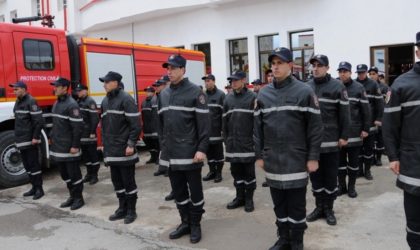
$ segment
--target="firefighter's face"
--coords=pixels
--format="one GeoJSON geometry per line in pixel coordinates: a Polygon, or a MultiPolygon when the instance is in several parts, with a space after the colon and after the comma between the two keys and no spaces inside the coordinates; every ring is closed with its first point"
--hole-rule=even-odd
{"type": "Polygon", "coordinates": [[[205,86],[207,90],[213,90],[215,86],[215,81],[210,79],[205,79],[205,86]]]}
{"type": "Polygon", "coordinates": [[[154,92],[146,91],[146,95],[147,97],[151,97],[154,96],[154,92]]]}
{"type": "Polygon", "coordinates": [[[242,78],[244,79],[238,79],[240,80],[233,79],[231,82],[231,86],[233,91],[240,91],[243,87],[244,89],[244,86],[246,82],[246,78],[242,78]]]}
{"type": "Polygon", "coordinates": [[[375,81],[378,81],[379,75],[378,77],[378,73],[375,72],[377,71],[370,71],[369,74],[369,78],[370,78],[375,81]]]}
{"type": "Polygon", "coordinates": [[[344,69],[340,69],[339,72],[339,77],[342,82],[348,82],[351,78],[351,71],[349,71],[344,69]]]}
{"type": "Polygon", "coordinates": [[[325,76],[327,73],[329,69],[329,66],[327,66],[323,65],[316,61],[312,64],[313,77],[314,76],[316,78],[320,78],[325,76]]]}
{"type": "Polygon", "coordinates": [[[80,99],[81,98],[88,96],[87,95],[87,90],[83,89],[79,91],[77,91],[77,94],[80,99]]]}
{"type": "Polygon", "coordinates": [[[68,87],[66,86],[55,86],[54,88],[54,92],[56,96],[61,96],[67,94],[68,87]]]}
{"type": "Polygon", "coordinates": [[[26,90],[25,88],[15,87],[14,89],[13,87],[14,94],[15,94],[17,98],[21,98],[22,97],[26,94],[26,90]]]}
{"type": "Polygon", "coordinates": [[[283,80],[286,78],[290,75],[293,64],[292,62],[285,62],[280,59],[280,58],[275,56],[272,60],[271,63],[271,68],[274,78],[281,79],[279,80],[283,80]]]}
{"type": "Polygon", "coordinates": [[[171,83],[177,84],[178,83],[183,79],[185,72],[185,68],[175,67],[171,65],[168,65],[167,70],[167,74],[169,78],[171,83]]]}
{"type": "Polygon", "coordinates": [[[358,79],[361,80],[365,80],[367,77],[367,72],[359,72],[358,75],[358,79]]]}
{"type": "Polygon", "coordinates": [[[270,83],[272,83],[274,79],[274,74],[272,73],[268,73],[266,77],[267,78],[267,82],[270,83]]]}
{"type": "Polygon", "coordinates": [[[108,82],[104,82],[104,88],[107,93],[117,88],[118,88],[118,82],[116,81],[106,81],[108,82]]]}

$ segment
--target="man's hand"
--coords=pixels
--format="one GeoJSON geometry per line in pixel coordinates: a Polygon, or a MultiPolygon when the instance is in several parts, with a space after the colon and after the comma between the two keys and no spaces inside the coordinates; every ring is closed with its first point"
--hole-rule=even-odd
{"type": "Polygon", "coordinates": [[[128,156],[130,156],[134,154],[134,147],[127,146],[125,151],[125,155],[128,156]]]}
{"type": "Polygon", "coordinates": [[[400,171],[400,161],[393,161],[389,163],[390,167],[390,168],[394,173],[398,175],[400,171]]]}
{"type": "Polygon", "coordinates": [[[36,139],[32,139],[31,144],[34,145],[41,143],[41,140],[36,139]]]}
{"type": "Polygon", "coordinates": [[[364,139],[364,138],[368,137],[369,133],[368,135],[368,132],[364,131],[362,131],[360,135],[360,138],[364,139]]]}
{"type": "Polygon", "coordinates": [[[193,162],[196,163],[203,162],[205,160],[206,156],[206,154],[202,152],[198,151],[197,151],[194,157],[193,162]]]}
{"type": "Polygon", "coordinates": [[[348,141],[343,139],[339,139],[338,145],[339,147],[343,147],[347,145],[348,143],[348,141]]]}
{"type": "Polygon", "coordinates": [[[79,152],[79,148],[75,148],[73,146],[70,150],[70,154],[77,154],[79,152]]]}
{"type": "Polygon", "coordinates": [[[380,121],[374,121],[375,126],[382,126],[382,122],[380,121]]]}
{"type": "Polygon", "coordinates": [[[90,134],[90,138],[92,139],[96,138],[96,135],[94,134],[90,134]]]}
{"type": "Polygon", "coordinates": [[[264,160],[263,159],[259,159],[255,161],[255,166],[264,170],[264,160]]]}
{"type": "Polygon", "coordinates": [[[317,160],[311,160],[307,161],[307,171],[310,173],[314,172],[318,170],[319,164],[317,160]]]}

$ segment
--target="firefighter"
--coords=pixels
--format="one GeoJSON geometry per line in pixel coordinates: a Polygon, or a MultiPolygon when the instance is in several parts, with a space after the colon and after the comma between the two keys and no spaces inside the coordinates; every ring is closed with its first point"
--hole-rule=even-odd
{"type": "Polygon", "coordinates": [[[267,82],[265,83],[268,84],[273,83],[274,79],[274,75],[271,69],[269,69],[265,71],[266,79],[267,82]]]}
{"type": "Polygon", "coordinates": [[[87,173],[84,178],[82,182],[87,182],[91,185],[97,184],[98,180],[98,172],[100,167],[100,163],[98,154],[97,149],[97,140],[96,131],[99,121],[99,116],[96,103],[88,94],[88,87],[82,84],[78,84],[75,89],[75,91],[78,97],[78,102],[82,118],[83,118],[83,129],[81,141],[81,145],[83,155],[86,161],[85,166],[86,164],[87,173]]]}
{"type": "Polygon", "coordinates": [[[137,217],[136,211],[137,193],[137,187],[135,179],[135,165],[139,160],[135,147],[141,131],[140,118],[140,114],[133,98],[120,87],[122,76],[116,72],[110,71],[104,77],[100,77],[99,80],[104,83],[104,87],[107,93],[101,104],[102,122],[102,134],[104,161],[107,166],[110,166],[111,178],[119,203],[119,207],[109,218],[110,221],[124,219],[124,224],[131,224],[137,217]]]}
{"type": "Polygon", "coordinates": [[[209,168],[209,172],[204,178],[203,176],[203,181],[215,180],[213,181],[217,183],[222,181],[222,171],[224,163],[223,138],[221,134],[222,128],[222,124],[223,104],[225,96],[224,92],[220,90],[216,87],[215,80],[215,76],[211,74],[207,74],[201,78],[205,81],[205,86],[206,90],[205,93],[207,97],[210,114],[209,148],[207,152],[207,157],[209,168]]]}
{"type": "Polygon", "coordinates": [[[54,91],[57,99],[52,108],[53,125],[50,136],[51,140],[51,144],[50,155],[52,160],[59,166],[61,177],[65,181],[70,194],[70,196],[65,202],[60,205],[61,208],[70,207],[71,211],[78,209],[84,205],[83,193],[83,181],[79,163],[81,159],[81,150],[80,148],[83,129],[83,121],[78,104],[68,93],[70,85],[70,81],[61,77],[50,84],[54,86],[54,91]]]}
{"type": "Polygon", "coordinates": [[[293,59],[292,52],[286,48],[278,48],[270,54],[268,60],[272,68],[275,78],[274,82],[263,88],[257,96],[256,107],[254,114],[254,132],[256,159],[256,166],[263,168],[266,172],[266,176],[274,206],[274,211],[277,218],[276,222],[279,240],[269,250],[288,249],[303,249],[303,235],[306,228],[306,187],[308,183],[308,172],[317,171],[319,154],[322,137],[322,125],[318,101],[313,89],[292,77],[291,72],[293,65],[293,59]]]}
{"type": "Polygon", "coordinates": [[[168,60],[161,66],[167,70],[170,81],[170,86],[162,91],[158,101],[160,129],[161,155],[169,164],[169,176],[176,203],[181,219],[181,223],[169,236],[170,239],[176,239],[182,237],[183,235],[190,234],[190,243],[198,243],[201,239],[201,228],[200,224],[203,212],[204,200],[201,177],[201,172],[208,148],[209,138],[209,112],[207,104],[206,96],[198,86],[190,82],[188,79],[183,77],[186,72],[186,59],[180,55],[171,55],[168,60]]]}
{"type": "Polygon", "coordinates": [[[352,65],[348,62],[344,61],[339,64],[337,71],[339,72],[339,78],[345,86],[347,91],[350,105],[351,121],[350,131],[347,146],[341,148],[340,153],[340,163],[338,171],[338,189],[337,196],[347,193],[349,197],[353,198],[357,197],[357,193],[355,189],[356,178],[359,170],[358,161],[361,146],[363,145],[363,139],[367,137],[368,135],[370,124],[370,116],[369,103],[367,99],[364,87],[356,81],[351,79],[352,65]],[[348,188],[346,182],[346,177],[348,174],[348,188]]]}
{"type": "MultiPolygon", "coordinates": [[[[418,125],[420,121],[420,62],[416,62],[411,70],[403,74],[395,80],[387,94],[386,99],[386,107],[384,112],[383,127],[383,135],[391,170],[398,175],[396,185],[404,191],[404,207],[406,218],[406,230],[407,234],[406,238],[411,250],[415,250],[420,249],[420,215],[419,211],[420,203],[420,134],[418,131],[418,125]]],[[[420,31],[416,36],[416,56],[420,60],[420,31]]]]}
{"type": "Polygon", "coordinates": [[[13,110],[15,118],[15,129],[14,129],[16,141],[16,147],[19,149],[24,167],[27,173],[32,186],[30,190],[24,193],[23,196],[32,196],[33,200],[40,199],[44,194],[42,184],[43,184],[41,167],[38,160],[38,145],[41,141],[40,137],[41,135],[41,131],[44,125],[44,121],[42,117],[42,111],[35,100],[27,91],[27,86],[24,82],[20,81],[9,85],[13,90],[17,98],[13,110]]]}
{"type": "Polygon", "coordinates": [[[367,77],[368,66],[364,64],[359,64],[356,71],[358,75],[356,81],[360,82],[364,86],[369,102],[370,106],[371,118],[371,123],[369,131],[369,137],[364,138],[362,147],[361,152],[359,156],[359,176],[364,176],[368,180],[372,180],[371,167],[374,161],[374,146],[375,136],[378,131],[378,127],[381,126],[381,122],[383,111],[383,98],[377,83],[371,79],[367,77]]]}
{"type": "Polygon", "coordinates": [[[339,148],[347,145],[350,123],[350,114],[349,103],[346,88],[339,80],[333,78],[327,73],[329,69],[329,61],[327,56],[323,55],[316,55],[309,60],[313,68],[314,79],[310,80],[308,83],[314,90],[319,99],[321,114],[324,130],[321,146],[319,165],[319,170],[310,174],[313,194],[315,198],[316,208],[307,217],[307,221],[311,222],[323,217],[325,217],[328,225],[336,225],[336,219],[333,209],[333,205],[337,195],[337,178],[339,163],[339,148]]]}
{"type": "Polygon", "coordinates": [[[253,90],[257,95],[258,93],[262,87],[263,86],[263,82],[259,79],[255,79],[253,82],[252,80],[253,90]]]}
{"type": "Polygon", "coordinates": [[[227,94],[232,93],[232,89],[230,81],[225,87],[225,89],[227,93],[227,94]]]}
{"type": "MultiPolygon", "coordinates": [[[[381,124],[378,124],[378,130],[375,136],[375,149],[374,164],[377,166],[382,166],[382,162],[381,160],[383,152],[384,154],[385,149],[383,141],[382,131],[382,127],[381,124]]],[[[389,90],[389,86],[384,83],[380,81],[378,72],[379,72],[378,68],[374,66],[373,66],[368,70],[369,78],[378,83],[379,88],[382,96],[385,101],[386,94],[389,90]]]]}
{"type": "Polygon", "coordinates": [[[155,95],[155,89],[151,86],[147,86],[144,90],[146,93],[146,98],[141,105],[142,109],[143,133],[143,139],[146,145],[149,150],[151,157],[145,164],[154,163],[159,164],[159,145],[157,127],[158,123],[157,110],[156,105],[157,107],[157,98],[155,95]]]}
{"type": "Polygon", "coordinates": [[[231,202],[227,204],[227,209],[235,209],[244,206],[245,212],[251,212],[254,210],[253,197],[256,186],[255,169],[254,165],[255,161],[255,155],[253,137],[253,112],[256,95],[247,89],[246,84],[246,73],[242,71],[236,71],[227,79],[231,82],[233,93],[227,95],[224,102],[223,109],[223,133],[226,149],[225,157],[227,162],[231,163],[231,173],[234,180],[234,186],[236,190],[236,196],[231,202]]]}

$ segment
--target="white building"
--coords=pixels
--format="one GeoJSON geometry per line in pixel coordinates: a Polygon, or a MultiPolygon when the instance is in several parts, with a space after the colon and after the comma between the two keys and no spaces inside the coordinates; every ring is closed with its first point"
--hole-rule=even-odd
{"type": "MultiPolygon", "coordinates": [[[[309,73],[308,60],[314,54],[322,53],[330,57],[330,73],[336,77],[336,68],[340,61],[346,60],[353,64],[353,68],[360,63],[377,66],[392,80],[403,71],[411,67],[415,59],[413,45],[416,32],[420,30],[420,23],[415,22],[420,6],[420,0],[355,0],[349,1],[327,0],[150,0],[72,0],[0,0],[0,21],[10,22],[12,17],[32,16],[41,13],[54,15],[55,26],[77,35],[150,44],[203,50],[207,56],[208,68],[217,78],[219,87],[224,86],[228,75],[234,70],[240,68],[246,70],[249,75],[249,80],[264,78],[264,72],[267,67],[267,54],[275,47],[283,46],[293,49],[295,58],[295,71],[304,77],[309,73]]],[[[33,21],[30,25],[40,25],[33,21]]]]}

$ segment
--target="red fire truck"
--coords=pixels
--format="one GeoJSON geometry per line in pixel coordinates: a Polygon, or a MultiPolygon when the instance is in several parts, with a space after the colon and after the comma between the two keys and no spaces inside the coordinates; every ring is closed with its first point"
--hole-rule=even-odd
{"type": "Polygon", "coordinates": [[[63,30],[12,24],[0,23],[0,186],[7,187],[15,186],[27,182],[27,176],[23,167],[19,152],[15,146],[13,106],[16,99],[9,84],[20,80],[27,83],[29,92],[35,97],[43,110],[47,125],[42,132],[42,144],[40,148],[40,160],[45,165],[49,166],[49,158],[48,131],[52,126],[49,114],[55,100],[50,83],[60,76],[69,79],[75,84],[81,82],[89,85],[89,93],[99,105],[105,95],[104,87],[97,78],[112,70],[122,74],[125,90],[135,98],[140,108],[141,102],[145,97],[144,88],[151,84],[166,72],[160,65],[172,54],[180,54],[187,59],[187,75],[193,82],[201,83],[201,77],[205,72],[205,60],[202,52],[114,41],[85,38],[77,39],[70,35],[66,35],[63,30]]]}

